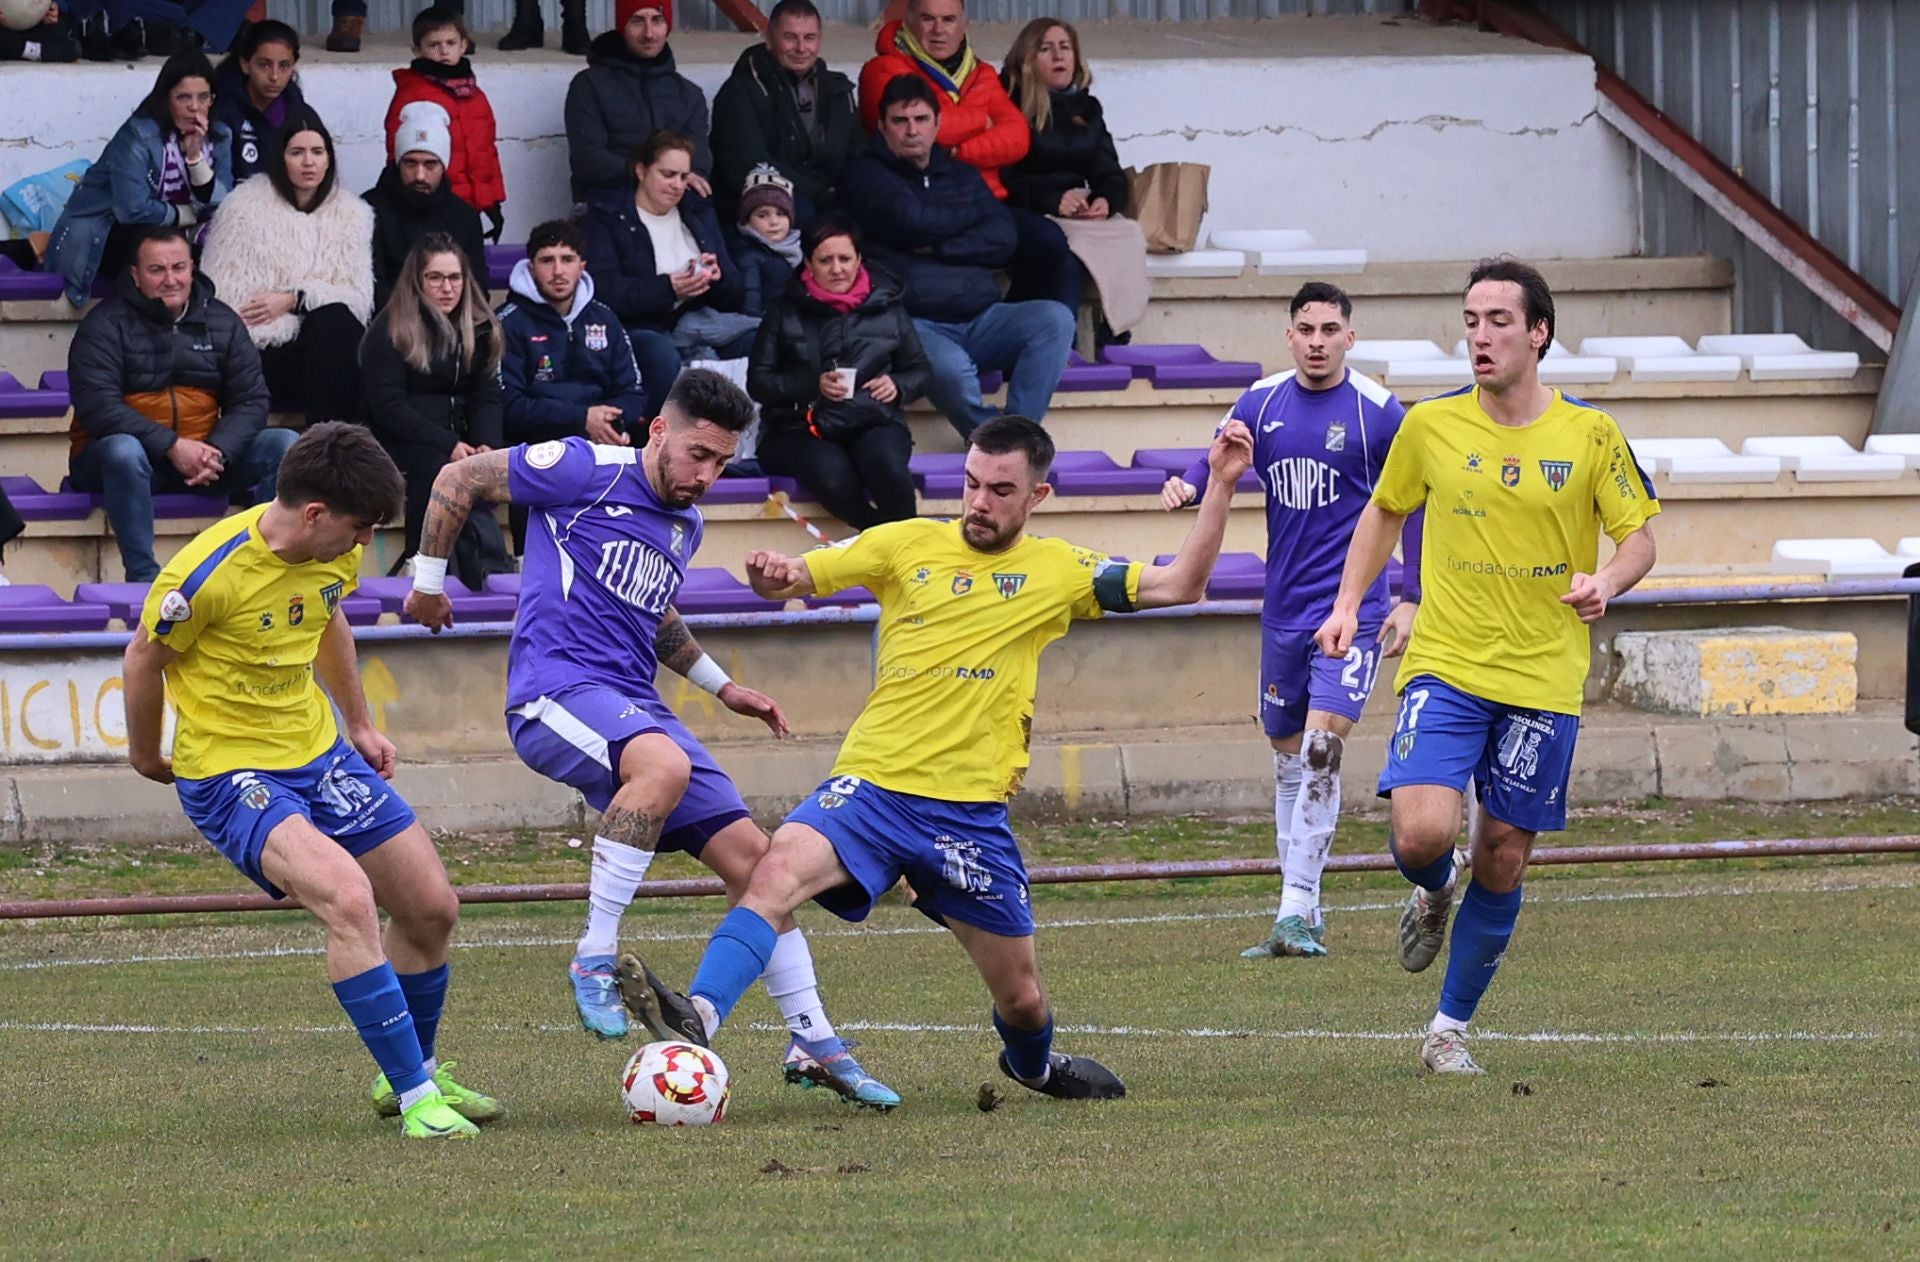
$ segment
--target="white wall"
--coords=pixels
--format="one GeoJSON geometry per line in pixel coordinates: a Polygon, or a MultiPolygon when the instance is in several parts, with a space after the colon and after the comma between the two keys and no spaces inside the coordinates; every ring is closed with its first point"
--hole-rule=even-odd
{"type": "MultiPolygon", "coordinates": [[[[1460,260],[1503,250],[1539,257],[1607,257],[1634,253],[1637,210],[1626,142],[1597,119],[1591,61],[1529,49],[1519,55],[1100,61],[1097,87],[1125,163],[1189,160],[1212,165],[1210,227],[1307,227],[1327,246],[1364,246],[1376,260],[1460,260]]],[[[0,70],[0,185],[79,157],[93,157],[152,82],[155,63],[40,67],[12,62],[0,70]]],[[[567,210],[568,184],[562,109],[568,78],[578,63],[482,63],[480,74],[499,121],[508,203],[508,240],[521,239],[534,222],[567,210]]],[[[355,191],[372,186],[384,159],[381,129],[392,86],[385,66],[312,61],[301,70],[307,96],[335,130],[344,180],[355,191]]],[[[683,70],[711,96],[724,79],[731,62],[683,63],[683,70]]]]}

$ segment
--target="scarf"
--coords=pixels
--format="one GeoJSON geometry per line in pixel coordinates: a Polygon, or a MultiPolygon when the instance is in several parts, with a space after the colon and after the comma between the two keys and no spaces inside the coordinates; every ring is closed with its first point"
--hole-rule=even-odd
{"type": "Polygon", "coordinates": [[[790,228],[786,237],[778,241],[771,240],[750,224],[741,224],[740,231],[744,234],[761,243],[785,261],[789,266],[797,269],[802,263],[802,247],[801,234],[796,230],[790,228]]]}
{"type": "Polygon", "coordinates": [[[162,163],[160,175],[160,199],[168,204],[179,205],[191,201],[190,178],[185,157],[177,135],[170,132],[164,142],[162,163]]]}
{"type": "Polygon", "coordinates": [[[934,58],[923,49],[906,24],[902,23],[897,30],[894,39],[895,47],[915,62],[921,74],[953,101],[958,102],[961,98],[961,88],[974,72],[978,64],[969,42],[963,44],[957,67],[950,74],[945,64],[934,58]]]}
{"type": "Polygon", "coordinates": [[[801,271],[803,286],[809,296],[838,313],[843,314],[850,313],[864,303],[872,292],[872,281],[867,269],[862,265],[852,286],[846,293],[834,294],[820,286],[810,271],[801,271]]]}
{"type": "Polygon", "coordinates": [[[458,100],[466,100],[475,94],[478,90],[469,59],[464,58],[452,67],[426,58],[414,58],[410,67],[414,72],[432,80],[442,89],[458,100]]]}

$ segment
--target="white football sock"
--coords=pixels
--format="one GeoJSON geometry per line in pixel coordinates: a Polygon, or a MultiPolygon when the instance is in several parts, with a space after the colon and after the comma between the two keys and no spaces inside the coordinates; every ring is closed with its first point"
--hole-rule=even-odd
{"type": "Polygon", "coordinates": [[[577,956],[609,955],[616,952],[620,922],[655,856],[653,852],[646,851],[596,835],[594,840],[589,892],[589,914],[586,928],[576,948],[577,956]]]}
{"type": "Polygon", "coordinates": [[[430,1078],[415,1087],[405,1092],[400,1093],[398,1099],[402,1113],[429,1094],[440,1095],[437,1085],[430,1078]]]}
{"type": "Polygon", "coordinates": [[[760,978],[793,1035],[810,1042],[833,1038],[835,1032],[822,1007],[812,955],[804,934],[796,928],[779,935],[767,966],[760,978]]]}
{"type": "Polygon", "coordinates": [[[1284,886],[1278,917],[1299,916],[1312,920],[1319,906],[1321,877],[1331,845],[1339,811],[1341,797],[1340,766],[1344,742],[1332,732],[1318,729],[1305,732],[1300,758],[1301,780],[1291,819],[1292,843],[1285,861],[1284,886]]]}
{"type": "Polygon", "coordinates": [[[437,1056],[426,1058],[422,1066],[424,1072],[428,1074],[429,1078],[436,1074],[439,1064],[437,1056]]]}
{"type": "Polygon", "coordinates": [[[710,1041],[721,1024],[720,1016],[711,1001],[700,995],[692,995],[689,999],[701,1019],[704,1032],[710,1041]]]}
{"type": "Polygon", "coordinates": [[[1430,1025],[1429,1033],[1454,1032],[1466,1032],[1469,1022],[1446,1016],[1437,1012],[1430,1025]]]}
{"type": "MultiPolygon", "coordinates": [[[[1277,857],[1284,873],[1290,855],[1296,799],[1299,794],[1303,773],[1303,763],[1300,755],[1275,750],[1274,754],[1275,776],[1275,816],[1277,857]]],[[[1277,913],[1276,919],[1285,913],[1277,913]]]]}

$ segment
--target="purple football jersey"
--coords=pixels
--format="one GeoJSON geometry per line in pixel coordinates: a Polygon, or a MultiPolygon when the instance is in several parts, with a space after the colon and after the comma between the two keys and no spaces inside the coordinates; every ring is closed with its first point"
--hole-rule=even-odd
{"type": "MultiPolygon", "coordinates": [[[[1331,611],[1351,539],[1404,415],[1404,407],[1386,387],[1349,369],[1344,382],[1319,392],[1303,387],[1292,370],[1257,382],[1242,395],[1229,415],[1246,423],[1255,443],[1254,469],[1260,477],[1266,498],[1268,541],[1263,623],[1283,630],[1316,630],[1331,611]]],[[[1379,623],[1389,610],[1389,592],[1384,572],[1366,592],[1359,614],[1362,624],[1379,623]]],[[[1204,459],[1184,476],[1203,492],[1206,469],[1204,459]]]]}
{"type": "Polygon", "coordinates": [[[655,697],[655,634],[702,539],[704,520],[696,508],[672,509],[658,499],[640,466],[640,450],[594,444],[574,436],[563,440],[513,447],[508,456],[511,499],[530,509],[518,611],[508,662],[507,703],[511,708],[580,683],[602,683],[641,700],[655,697]]]}

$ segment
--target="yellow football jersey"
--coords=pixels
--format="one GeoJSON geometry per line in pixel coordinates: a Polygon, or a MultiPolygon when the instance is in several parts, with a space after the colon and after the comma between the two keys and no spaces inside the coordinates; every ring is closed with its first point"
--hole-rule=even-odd
{"type": "Polygon", "coordinates": [[[1427,673],[1478,698],[1577,716],[1590,660],[1589,630],[1570,606],[1561,603],[1575,572],[1594,572],[1600,527],[1617,543],[1657,514],[1661,507],[1614,420],[1603,411],[1559,393],[1543,415],[1525,427],[1502,426],[1487,415],[1474,387],[1418,403],[1408,411],[1375,489],[1373,501],[1397,515],[1427,508],[1422,556],[1422,599],[1396,687],[1427,673]]]}
{"type": "Polygon", "coordinates": [[[856,776],[892,791],[956,802],[1001,802],[1018,791],[1027,767],[1038,666],[1041,650],[1066,632],[1072,620],[1132,609],[1137,602],[1142,564],[1124,564],[1056,539],[1027,535],[1004,553],[982,553],[964,542],[959,521],[916,519],[878,526],[840,545],[813,550],[804,556],[816,587],[823,595],[860,585],[872,591],[882,607],[874,689],[843,745],[833,774],[856,776]]]}
{"type": "Polygon", "coordinates": [[[236,770],[291,770],[316,760],[336,742],[337,727],[329,701],[315,683],[313,667],[321,635],[341,599],[356,588],[361,549],[357,547],[330,562],[287,563],[276,556],[260,537],[257,524],[267,505],[228,517],[199,534],[170,561],[151,587],[140,619],[150,637],[181,654],[165,670],[169,690],[178,714],[172,757],[175,775],[195,780],[236,770]]]}

